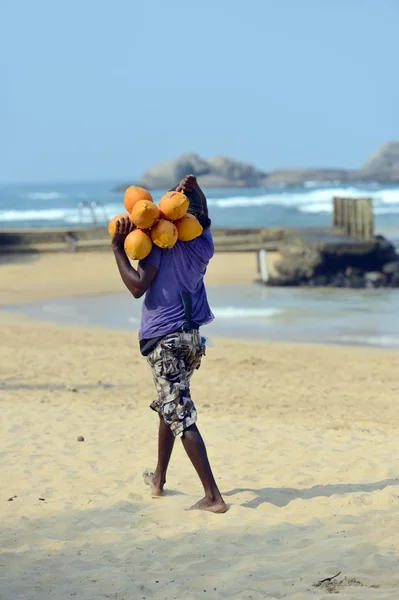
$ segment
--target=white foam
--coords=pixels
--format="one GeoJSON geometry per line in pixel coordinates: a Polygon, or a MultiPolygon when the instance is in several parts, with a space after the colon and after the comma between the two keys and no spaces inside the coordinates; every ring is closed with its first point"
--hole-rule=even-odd
{"type": "MultiPolygon", "coordinates": [[[[330,213],[332,210],[332,200],[334,196],[343,197],[372,197],[374,201],[374,206],[378,215],[377,209],[387,207],[399,207],[399,187],[397,190],[389,189],[376,189],[372,186],[368,189],[361,189],[355,186],[341,187],[324,187],[318,186],[320,189],[312,189],[316,186],[315,182],[308,182],[306,187],[300,191],[289,191],[287,190],[276,193],[273,192],[256,196],[233,196],[226,198],[210,198],[208,201],[209,205],[224,209],[244,207],[275,206],[279,206],[297,208],[300,212],[311,213],[326,212],[330,213]]],[[[389,214],[386,211],[379,214],[389,214]]],[[[396,209],[392,212],[396,213],[396,209]]]]}
{"type": "MultiPolygon", "coordinates": [[[[332,213],[332,207],[331,202],[328,203],[321,203],[307,206],[299,208],[300,212],[317,214],[324,213],[332,213]]],[[[399,214],[399,205],[397,206],[374,206],[373,210],[374,214],[378,215],[382,215],[399,214]]]]}
{"type": "Polygon", "coordinates": [[[305,188],[310,188],[319,187],[320,185],[320,183],[316,181],[307,181],[303,184],[305,188]]]}
{"type": "Polygon", "coordinates": [[[399,206],[395,207],[378,207],[374,208],[374,214],[381,215],[386,215],[399,214],[399,206]]]}
{"type": "Polygon", "coordinates": [[[274,317],[283,313],[283,309],[277,308],[254,308],[236,307],[229,306],[225,307],[221,307],[213,308],[214,315],[219,319],[269,319],[274,317]]]}
{"type": "Polygon", "coordinates": [[[372,194],[376,197],[380,199],[382,203],[389,204],[399,204],[399,188],[398,190],[394,190],[390,189],[392,190],[385,190],[375,193],[377,194],[372,194]]]}
{"type": "Polygon", "coordinates": [[[133,324],[134,325],[139,324],[140,322],[140,318],[130,317],[128,318],[128,322],[133,324]]]}
{"type": "Polygon", "coordinates": [[[399,336],[390,336],[386,335],[376,336],[368,336],[355,335],[351,336],[343,336],[336,339],[336,341],[341,342],[351,343],[364,345],[364,344],[376,346],[391,347],[399,347],[399,336]]]}
{"type": "Polygon", "coordinates": [[[65,194],[53,191],[54,192],[37,192],[28,194],[27,197],[31,200],[56,200],[61,199],[66,197],[65,194]]]}
{"type": "Polygon", "coordinates": [[[312,213],[316,214],[321,213],[329,213],[332,211],[331,202],[332,201],[329,202],[312,204],[304,207],[300,208],[300,211],[306,213],[312,213]]]}
{"type": "MultiPolygon", "coordinates": [[[[92,224],[92,214],[90,208],[84,208],[81,213],[78,208],[55,208],[53,209],[23,210],[6,210],[0,211],[0,221],[8,222],[29,221],[56,221],[71,224],[92,224]]],[[[121,212],[121,208],[120,204],[105,205],[104,210],[98,207],[95,211],[98,223],[105,223],[112,217],[110,216],[121,212]]]]}
{"type": "Polygon", "coordinates": [[[255,196],[253,197],[241,196],[218,199],[209,199],[208,202],[209,206],[215,206],[221,208],[231,208],[242,207],[259,206],[271,204],[277,204],[278,202],[272,200],[275,196],[275,199],[280,197],[279,193],[274,195],[255,196]]]}
{"type": "MultiPolygon", "coordinates": [[[[328,214],[332,212],[332,200],[333,196],[350,197],[372,197],[374,202],[374,211],[376,215],[399,214],[399,186],[397,189],[378,187],[372,184],[359,187],[355,185],[347,186],[313,182],[308,181],[304,188],[294,190],[286,187],[267,191],[263,190],[251,195],[240,196],[236,193],[224,198],[210,197],[208,201],[210,207],[228,211],[241,208],[259,208],[263,206],[278,207],[307,214],[328,214]]],[[[24,197],[27,207],[19,210],[12,208],[0,211],[0,222],[16,222],[20,221],[47,222],[52,222],[60,224],[92,224],[92,215],[90,209],[86,207],[80,213],[78,205],[82,198],[86,196],[85,192],[79,192],[74,197],[76,203],[69,199],[68,203],[73,202],[72,206],[63,208],[57,206],[58,200],[69,197],[56,191],[50,192],[32,192],[24,197]],[[46,209],[33,204],[32,200],[38,201],[54,202],[53,206],[45,203],[46,209]]],[[[105,224],[112,215],[120,213],[123,208],[120,202],[112,202],[96,209],[96,216],[99,223],[105,224]]]]}
{"type": "Polygon", "coordinates": [[[30,221],[34,220],[43,221],[47,221],[64,220],[65,214],[67,211],[60,209],[51,209],[47,210],[12,210],[0,211],[0,221],[30,221]]]}

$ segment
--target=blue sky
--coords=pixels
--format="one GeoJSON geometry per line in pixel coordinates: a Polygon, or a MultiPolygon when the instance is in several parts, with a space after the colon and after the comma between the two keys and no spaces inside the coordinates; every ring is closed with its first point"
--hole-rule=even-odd
{"type": "Polygon", "coordinates": [[[0,70],[2,82],[0,96],[0,182],[68,181],[134,178],[156,161],[173,158],[186,151],[195,151],[206,157],[221,154],[247,161],[267,170],[280,167],[326,166],[356,168],[384,141],[399,139],[399,90],[397,36],[399,21],[399,1],[393,0],[203,0],[194,3],[189,0],[5,0],[2,4],[0,32],[0,70]]]}

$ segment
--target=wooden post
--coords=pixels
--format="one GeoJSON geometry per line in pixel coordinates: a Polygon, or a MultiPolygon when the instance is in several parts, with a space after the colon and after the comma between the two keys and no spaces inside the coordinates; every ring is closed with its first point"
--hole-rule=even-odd
{"type": "Polygon", "coordinates": [[[361,239],[365,239],[365,223],[364,219],[366,214],[365,207],[366,209],[365,199],[359,199],[356,203],[356,230],[358,235],[361,239]]]}
{"type": "Polygon", "coordinates": [[[340,198],[334,196],[333,201],[333,227],[337,227],[337,228],[341,227],[341,205],[340,198]]]}
{"type": "Polygon", "coordinates": [[[357,227],[356,210],[358,202],[356,201],[352,201],[352,199],[348,199],[349,211],[349,227],[350,235],[354,237],[357,237],[357,227]]]}
{"type": "Polygon", "coordinates": [[[268,283],[267,282],[269,278],[267,262],[267,252],[265,249],[261,249],[257,254],[258,258],[258,263],[259,271],[261,275],[261,278],[264,283],[268,283]]]}
{"type": "Polygon", "coordinates": [[[342,226],[347,234],[350,235],[349,233],[348,218],[348,209],[347,211],[348,206],[347,199],[343,198],[342,201],[342,226]]]}
{"type": "Polygon", "coordinates": [[[347,235],[359,238],[363,240],[371,240],[374,236],[373,213],[373,204],[371,198],[345,198],[333,197],[333,226],[344,230],[347,235]]]}
{"type": "Polygon", "coordinates": [[[373,207],[373,203],[372,198],[368,198],[367,201],[367,213],[366,226],[365,239],[370,240],[374,237],[374,222],[373,207]]]}

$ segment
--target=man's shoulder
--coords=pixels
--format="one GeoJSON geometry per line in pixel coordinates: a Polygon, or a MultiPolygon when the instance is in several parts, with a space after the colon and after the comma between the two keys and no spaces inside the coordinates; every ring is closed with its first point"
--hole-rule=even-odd
{"type": "Polygon", "coordinates": [[[210,243],[213,244],[213,237],[210,229],[205,229],[201,234],[201,235],[195,239],[203,243],[210,244],[210,243]]]}
{"type": "Polygon", "coordinates": [[[214,240],[213,239],[212,233],[210,228],[204,230],[203,231],[200,237],[204,239],[214,240]]]}
{"type": "Polygon", "coordinates": [[[201,235],[197,238],[196,239],[201,247],[207,254],[207,258],[211,259],[214,253],[214,246],[213,237],[211,232],[210,229],[208,229],[203,231],[201,235]]]}

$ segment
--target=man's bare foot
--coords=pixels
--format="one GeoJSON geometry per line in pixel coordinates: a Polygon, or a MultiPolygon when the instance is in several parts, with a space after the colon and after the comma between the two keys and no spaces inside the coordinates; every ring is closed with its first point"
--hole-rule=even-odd
{"type": "Polygon", "coordinates": [[[149,471],[144,471],[143,474],[144,483],[149,486],[151,490],[151,494],[153,498],[158,498],[163,495],[163,491],[164,484],[161,484],[156,478],[154,473],[149,471]]]}
{"type": "Polygon", "coordinates": [[[207,511],[220,514],[225,513],[228,509],[228,507],[221,497],[216,500],[211,499],[206,497],[204,498],[192,506],[187,510],[200,510],[207,511]]]}

